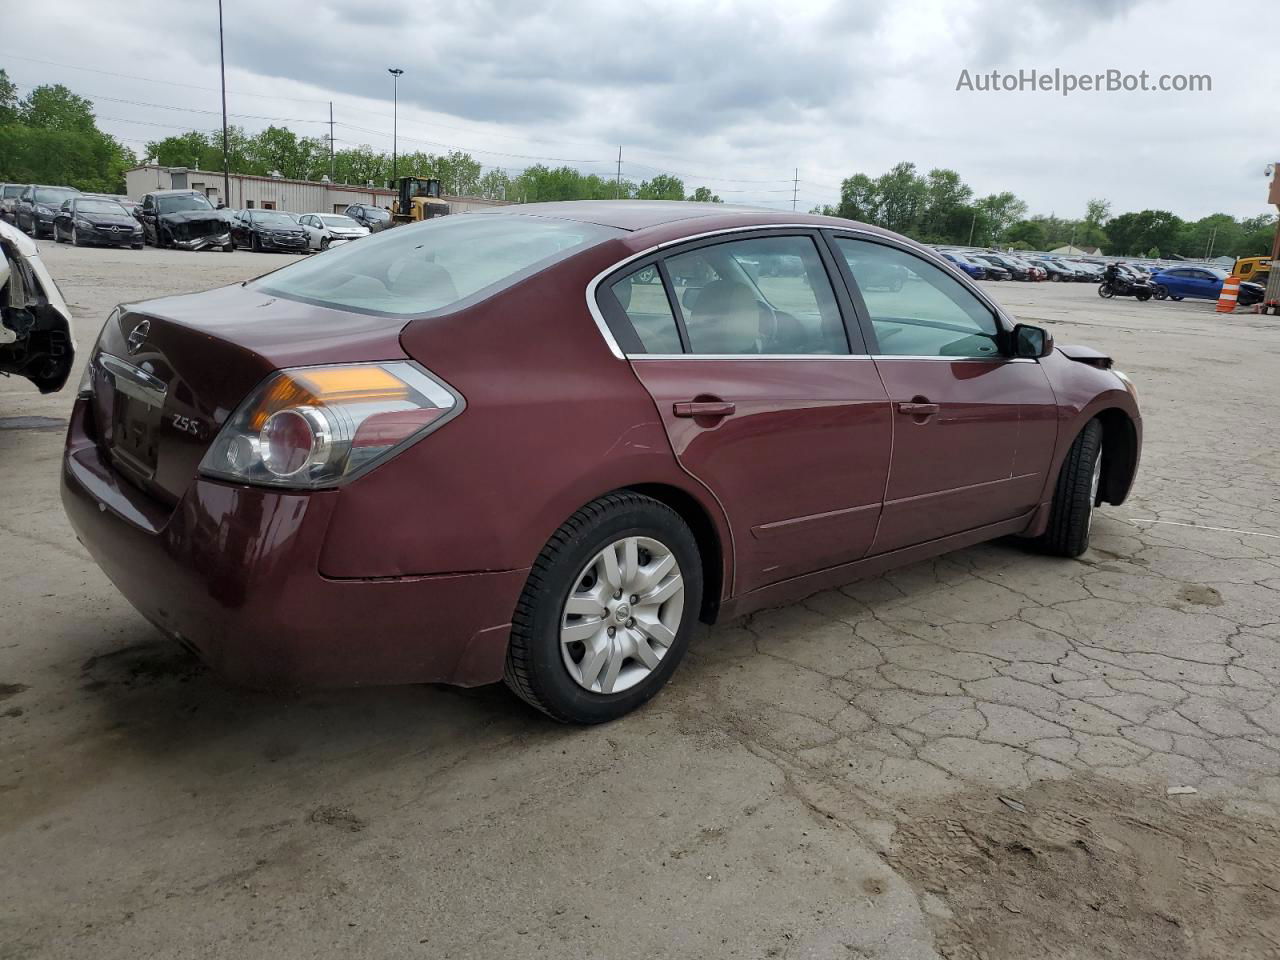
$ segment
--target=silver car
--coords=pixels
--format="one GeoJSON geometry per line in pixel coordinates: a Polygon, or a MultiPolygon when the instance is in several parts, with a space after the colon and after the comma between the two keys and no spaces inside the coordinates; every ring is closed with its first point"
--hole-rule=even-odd
{"type": "Polygon", "coordinates": [[[312,213],[299,216],[299,222],[307,232],[310,250],[325,250],[332,246],[370,235],[370,230],[353,219],[341,214],[312,213]]]}
{"type": "Polygon", "coordinates": [[[0,185],[0,219],[6,220],[12,224],[15,220],[15,205],[26,184],[4,183],[0,185]]]}

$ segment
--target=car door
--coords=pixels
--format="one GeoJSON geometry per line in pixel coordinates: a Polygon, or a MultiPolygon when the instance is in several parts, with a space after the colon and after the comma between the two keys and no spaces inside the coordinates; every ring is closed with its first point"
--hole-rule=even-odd
{"type": "Polygon", "coordinates": [[[1205,299],[1217,300],[1221,294],[1222,281],[1218,276],[1206,270],[1196,269],[1191,271],[1192,276],[1190,282],[1194,291],[1191,295],[1198,298],[1205,299]]]}
{"type": "Polygon", "coordinates": [[[890,414],[885,390],[866,352],[841,284],[833,283],[835,265],[816,231],[760,232],[722,234],[628,266],[599,285],[599,301],[638,378],[653,396],[679,464],[713,493],[725,512],[732,531],[735,561],[732,592],[739,596],[768,584],[864,557],[874,539],[890,454],[890,414]]]}
{"type": "Polygon", "coordinates": [[[863,326],[863,332],[892,405],[892,459],[874,553],[881,553],[1025,515],[1039,504],[1056,443],[1058,410],[1053,391],[1038,361],[1006,357],[1009,326],[975,288],[912,249],[882,237],[835,232],[830,238],[863,326]],[[879,289],[863,279],[879,275],[888,264],[906,269],[910,278],[899,291],[879,289]]]}

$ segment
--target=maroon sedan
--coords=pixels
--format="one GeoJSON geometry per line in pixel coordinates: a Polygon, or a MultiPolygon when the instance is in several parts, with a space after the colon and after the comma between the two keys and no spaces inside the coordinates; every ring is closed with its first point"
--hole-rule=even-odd
{"type": "Polygon", "coordinates": [[[80,540],[141,614],[231,679],[258,686],[344,685],[440,681],[473,686],[503,679],[525,700],[561,721],[594,722],[615,718],[651,698],[677,668],[696,620],[725,619],[988,539],[1015,534],[1064,557],[1086,550],[1094,506],[1125,500],[1140,458],[1141,424],[1133,386],[1096,350],[1055,346],[1045,330],[1018,323],[941,257],[902,237],[844,220],[683,203],[584,202],[513,207],[397,228],[230,287],[120,307],[105,323],[73,411],[63,469],[63,501],[80,540]]]}

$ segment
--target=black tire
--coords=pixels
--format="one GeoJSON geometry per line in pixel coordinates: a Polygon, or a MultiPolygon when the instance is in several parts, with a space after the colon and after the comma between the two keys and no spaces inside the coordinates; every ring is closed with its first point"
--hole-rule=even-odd
{"type": "Polygon", "coordinates": [[[257,234],[253,233],[251,237],[250,247],[252,252],[262,252],[262,245],[257,234]]]}
{"type": "Polygon", "coordinates": [[[141,250],[145,247],[143,243],[135,243],[130,246],[134,250],[141,250]]]}
{"type": "Polygon", "coordinates": [[[1109,283],[1103,282],[1098,289],[1099,296],[1105,299],[1111,299],[1114,295],[1114,291],[1109,283]]]}
{"type": "Polygon", "coordinates": [[[1185,298],[1181,295],[1170,295],[1169,299],[1174,300],[1172,301],[1179,302],[1185,298]]]}
{"type": "Polygon", "coordinates": [[[1163,285],[1156,285],[1154,292],[1154,297],[1158,300],[1165,300],[1168,296],[1168,289],[1163,285]]]}
{"type": "Polygon", "coordinates": [[[1135,294],[1136,299],[1140,302],[1146,302],[1152,298],[1152,293],[1149,291],[1142,291],[1135,294]]]}
{"type": "Polygon", "coordinates": [[[233,240],[233,242],[223,245],[222,250],[224,252],[231,253],[235,251],[236,247],[233,240]]]}
{"type": "Polygon", "coordinates": [[[514,613],[504,675],[505,683],[523,700],[559,722],[591,724],[613,720],[639,707],[663,687],[683,657],[701,605],[702,575],[698,546],[687,525],[675,511],[650,497],[624,491],[600,497],[578,510],[557,530],[534,563],[514,613]],[[669,549],[679,565],[685,590],[681,620],[672,643],[652,672],[630,688],[615,694],[594,693],[579,685],[566,666],[560,650],[560,627],[564,605],[584,565],[611,543],[628,536],[643,536],[657,540],[669,549]]]}
{"type": "Polygon", "coordinates": [[[60,243],[64,242],[61,233],[55,224],[54,230],[53,237],[55,243],[60,243]]]}
{"type": "Polygon", "coordinates": [[[1093,485],[1096,467],[1100,467],[1103,430],[1100,422],[1095,419],[1088,423],[1074,441],[1062,466],[1055,489],[1048,526],[1038,543],[1048,553],[1065,557],[1079,557],[1089,546],[1092,516],[1096,498],[1093,485]]]}
{"type": "Polygon", "coordinates": [[[328,250],[330,246],[330,238],[326,236],[321,239],[320,246],[320,250],[323,252],[328,250]]]}
{"type": "Polygon", "coordinates": [[[71,236],[71,244],[76,247],[84,246],[79,239],[77,230],[73,225],[71,236]]]}

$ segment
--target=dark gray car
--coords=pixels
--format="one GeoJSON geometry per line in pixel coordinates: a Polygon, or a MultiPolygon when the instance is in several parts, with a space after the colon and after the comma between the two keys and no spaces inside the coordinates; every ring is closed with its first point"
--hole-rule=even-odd
{"type": "Polygon", "coordinates": [[[24,232],[37,239],[43,236],[53,237],[54,221],[64,202],[73,197],[80,195],[81,191],[71,187],[40,185],[26,185],[17,201],[15,209],[15,225],[24,232]]]}

